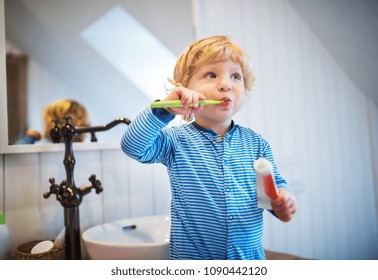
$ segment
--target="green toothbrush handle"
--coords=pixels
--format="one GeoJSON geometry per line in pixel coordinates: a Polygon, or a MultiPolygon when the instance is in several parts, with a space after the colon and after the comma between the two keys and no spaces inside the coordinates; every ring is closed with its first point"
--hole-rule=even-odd
{"type": "MultiPolygon", "coordinates": [[[[182,108],[183,106],[182,102],[179,100],[169,100],[167,101],[156,101],[151,103],[150,107],[153,108],[182,108]]],[[[210,105],[216,105],[221,103],[224,101],[212,100],[206,100],[204,101],[200,101],[197,103],[201,106],[210,105]]],[[[192,107],[192,104],[189,106],[192,107]]]]}

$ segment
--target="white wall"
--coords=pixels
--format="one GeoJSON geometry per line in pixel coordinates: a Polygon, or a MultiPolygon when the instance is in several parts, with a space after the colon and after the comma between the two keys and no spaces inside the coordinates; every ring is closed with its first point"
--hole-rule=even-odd
{"type": "MultiPolygon", "coordinates": [[[[236,118],[238,122],[253,128],[260,133],[271,143],[281,170],[298,198],[298,214],[291,223],[282,223],[267,214],[264,241],[266,249],[296,254],[307,258],[326,259],[369,259],[378,257],[377,203],[378,129],[378,110],[353,83],[290,5],[285,0],[237,0],[233,1],[217,0],[196,1],[197,37],[218,34],[231,35],[251,56],[254,66],[257,83],[249,102],[236,118]]],[[[99,195],[91,193],[86,196],[80,208],[82,230],[99,223],[129,217],[168,213],[170,197],[167,176],[163,167],[155,165],[142,165],[126,157],[117,149],[97,151],[76,151],[75,181],[78,186],[87,182],[90,175],[94,172],[104,185],[104,192],[99,195]]],[[[54,238],[63,225],[63,209],[53,196],[46,200],[41,195],[49,189],[48,179],[53,176],[59,182],[64,179],[63,152],[46,153],[12,154],[1,155],[0,164],[3,172],[0,176],[0,210],[3,203],[11,235],[12,249],[21,243],[37,239],[54,238]]]]}
{"type": "Polygon", "coordinates": [[[281,170],[297,196],[298,202],[298,213],[294,220],[287,224],[278,221],[270,215],[266,215],[265,240],[265,247],[274,250],[288,252],[311,258],[328,259],[358,259],[378,257],[377,226],[377,166],[378,156],[377,109],[355,85],[288,2],[283,0],[247,0],[231,1],[208,0],[196,2],[197,37],[221,34],[229,35],[243,47],[251,57],[257,80],[256,86],[247,105],[238,115],[238,121],[258,131],[271,143],[281,170]]]}

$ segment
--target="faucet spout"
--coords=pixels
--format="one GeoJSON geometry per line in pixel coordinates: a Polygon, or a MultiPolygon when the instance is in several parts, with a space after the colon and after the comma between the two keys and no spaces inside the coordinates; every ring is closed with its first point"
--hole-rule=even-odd
{"type": "Polygon", "coordinates": [[[130,120],[126,118],[120,117],[109,123],[103,126],[83,127],[78,127],[76,128],[76,132],[77,134],[84,133],[91,133],[91,142],[97,142],[97,139],[95,135],[96,132],[106,131],[110,129],[119,124],[123,123],[127,125],[130,125],[131,121],[130,120]]]}

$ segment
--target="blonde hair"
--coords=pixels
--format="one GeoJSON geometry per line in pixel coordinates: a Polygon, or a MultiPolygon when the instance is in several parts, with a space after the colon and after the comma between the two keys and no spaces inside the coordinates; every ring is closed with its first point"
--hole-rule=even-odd
{"type": "MultiPolygon", "coordinates": [[[[72,116],[71,124],[77,127],[89,126],[89,120],[87,112],[85,108],[78,102],[74,100],[67,99],[63,99],[50,104],[44,108],[44,112],[43,113],[45,125],[44,130],[44,135],[46,139],[52,141],[50,134],[50,130],[55,126],[54,121],[55,120],[63,121],[63,117],[68,116],[72,116]]],[[[86,136],[84,134],[74,135],[73,142],[82,142],[86,136]]]]}
{"type": "Polygon", "coordinates": [[[226,59],[230,59],[234,62],[239,64],[242,70],[245,90],[251,90],[253,86],[255,79],[251,69],[249,58],[243,50],[236,44],[230,40],[228,36],[212,36],[197,41],[191,44],[179,57],[174,70],[174,75],[173,79],[169,79],[170,82],[175,85],[181,85],[186,87],[195,71],[197,67],[207,63],[218,62],[226,59]]]}

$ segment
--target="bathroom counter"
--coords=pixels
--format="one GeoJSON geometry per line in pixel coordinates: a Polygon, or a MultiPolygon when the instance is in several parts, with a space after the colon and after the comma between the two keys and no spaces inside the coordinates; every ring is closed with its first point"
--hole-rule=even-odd
{"type": "Polygon", "coordinates": [[[268,260],[304,260],[306,259],[298,256],[297,256],[284,253],[276,252],[268,250],[265,250],[266,258],[268,260]]]}

